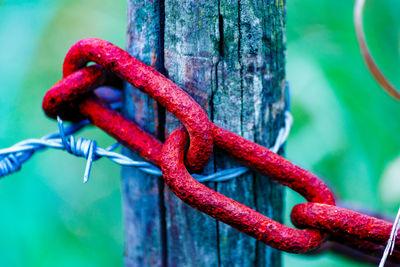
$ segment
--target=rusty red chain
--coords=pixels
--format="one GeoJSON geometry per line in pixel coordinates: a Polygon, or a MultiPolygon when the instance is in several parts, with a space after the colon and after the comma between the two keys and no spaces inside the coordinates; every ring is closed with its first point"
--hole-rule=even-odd
{"type": "MultiPolygon", "coordinates": [[[[320,232],[312,229],[297,230],[284,226],[279,223],[268,218],[254,210],[209,188],[193,179],[186,169],[183,161],[184,155],[184,149],[187,144],[186,132],[182,129],[178,129],[167,138],[162,151],[161,168],[164,180],[171,190],[183,201],[193,207],[271,246],[284,251],[298,253],[310,251],[320,246],[325,236],[320,232]]],[[[230,132],[222,129],[214,125],[215,144],[240,161],[262,173],[302,194],[308,200],[334,204],[333,196],[327,187],[312,174],[308,173],[276,154],[267,149],[230,132]]]]}
{"type": "MultiPolygon", "coordinates": [[[[355,238],[360,240],[371,241],[378,244],[384,245],[389,238],[392,224],[380,219],[372,217],[350,210],[340,207],[317,203],[303,203],[295,206],[292,210],[292,222],[298,227],[302,228],[307,227],[311,227],[333,233],[344,238],[355,238]]],[[[400,245],[400,241],[396,241],[396,246],[400,245]]]]}
{"type": "MultiPolygon", "coordinates": [[[[275,248],[294,253],[304,253],[319,248],[328,232],[334,235],[333,239],[342,238],[351,246],[361,250],[368,251],[379,249],[389,236],[392,224],[372,217],[335,206],[334,196],[325,184],[314,175],[265,148],[217,126],[210,122],[206,114],[196,102],[181,89],[161,74],[131,56],[126,52],[108,42],[98,39],[84,39],[75,44],[68,53],[65,59],[63,69],[64,77],[48,91],[44,98],[43,105],[46,114],[53,118],[57,116],[69,120],[75,120],[84,117],[150,162],[155,164],[161,168],[164,180],[171,190],[187,204],[275,248]],[[301,194],[309,203],[297,205],[292,211],[292,219],[296,226],[308,229],[298,230],[290,228],[268,218],[254,210],[219,193],[196,181],[185,168],[189,167],[193,171],[201,171],[210,157],[213,145],[218,146],[240,162],[301,194]],[[99,86],[115,82],[115,74],[151,96],[182,121],[184,126],[174,131],[167,139],[164,145],[153,136],[147,133],[134,123],[117,112],[111,109],[91,92],[99,86]],[[85,67],[91,61],[100,65],[85,67]],[[185,147],[190,144],[186,153],[185,147]]],[[[399,252],[395,251],[394,261],[400,259],[399,252]]]]}
{"type": "MultiPolygon", "coordinates": [[[[212,151],[212,138],[211,129],[207,115],[201,107],[187,94],[176,85],[161,74],[152,68],[139,61],[120,48],[108,42],[98,39],[90,38],[92,39],[84,39],[73,45],[67,54],[63,66],[63,73],[65,77],[80,69],[90,62],[95,62],[146,93],[162,105],[179,119],[181,120],[188,130],[190,137],[190,144],[186,156],[186,162],[191,171],[200,172],[208,161],[212,151]]],[[[108,119],[106,124],[111,125],[108,119]]]]}
{"type": "Polygon", "coordinates": [[[104,84],[105,80],[104,71],[100,66],[89,66],[81,69],[62,79],[51,88],[46,94],[43,101],[43,109],[48,116],[52,118],[59,116],[63,119],[68,120],[77,120],[83,117],[88,118],[92,123],[105,131],[119,141],[119,142],[135,151],[141,156],[154,164],[159,165],[159,159],[162,147],[162,143],[153,136],[147,133],[131,121],[110,108],[99,99],[92,94],[82,98],[81,96],[89,93],[99,85],[104,84]]]}

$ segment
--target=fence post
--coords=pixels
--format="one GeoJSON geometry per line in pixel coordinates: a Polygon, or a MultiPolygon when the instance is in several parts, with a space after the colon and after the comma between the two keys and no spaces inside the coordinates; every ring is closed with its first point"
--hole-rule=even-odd
{"type": "MultiPolygon", "coordinates": [[[[263,145],[267,146],[273,143],[284,119],[286,81],[285,76],[285,34],[286,0],[222,0],[216,1],[196,0],[128,0],[128,19],[127,50],[134,56],[163,73],[187,92],[207,111],[211,121],[222,127],[263,145]]],[[[161,181],[132,168],[124,168],[122,173],[123,203],[125,222],[125,262],[127,266],[263,266],[275,267],[282,265],[279,252],[185,205],[167,189],[161,181]]],[[[283,188],[254,172],[228,182],[206,184],[208,186],[277,220],[281,220],[283,188]]],[[[148,97],[130,86],[126,86],[124,112],[139,124],[162,139],[178,125],[179,121],[148,97]]],[[[214,154],[205,171],[207,173],[239,165],[216,148],[214,154]]],[[[135,154],[126,151],[131,157],[135,154]]]]}

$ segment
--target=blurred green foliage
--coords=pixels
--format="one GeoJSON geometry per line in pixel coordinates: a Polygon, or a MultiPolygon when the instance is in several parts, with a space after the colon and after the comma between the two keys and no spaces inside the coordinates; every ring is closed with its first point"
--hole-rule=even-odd
{"type": "MultiPolygon", "coordinates": [[[[392,171],[396,166],[400,167],[400,162],[392,163],[391,172],[386,171],[388,164],[400,156],[400,122],[397,117],[400,112],[400,103],[390,98],[374,81],[362,60],[358,46],[353,25],[353,1],[345,0],[330,1],[324,0],[287,0],[288,8],[287,35],[288,40],[287,63],[287,75],[291,85],[295,123],[287,147],[288,158],[322,177],[331,187],[341,201],[351,206],[393,215],[397,210],[400,200],[400,172],[392,171]]],[[[400,86],[399,49],[400,18],[398,14],[400,9],[400,2],[395,0],[367,0],[364,17],[367,39],[372,52],[378,63],[393,83],[400,86]]],[[[318,266],[364,266],[354,261],[348,261],[339,256],[331,254],[315,257],[285,255],[285,262],[287,266],[299,265],[318,266]]],[[[287,215],[294,203],[304,201],[295,194],[288,192],[287,215]]]]}
{"type": "MultiPolygon", "coordinates": [[[[19,172],[2,180],[0,188],[0,209],[2,213],[0,224],[0,266],[123,266],[123,232],[119,172],[119,167],[104,159],[94,163],[92,178],[88,186],[81,184],[85,161],[59,151],[50,150],[34,156],[19,172]]],[[[40,137],[47,133],[56,131],[56,124],[45,117],[41,109],[42,96],[55,82],[61,78],[63,58],[71,45],[80,39],[87,37],[99,37],[124,47],[126,27],[126,1],[84,0],[41,0],[27,1],[3,1],[0,5],[0,110],[2,121],[0,125],[0,147],[6,147],[20,140],[32,137],[40,137]]],[[[93,128],[82,131],[81,135],[98,140],[100,146],[106,146],[112,143],[112,139],[98,130],[93,128]]]]}
{"type": "MultiPolygon", "coordinates": [[[[334,189],[338,197],[344,202],[393,215],[400,200],[400,180],[395,178],[400,168],[400,122],[396,119],[400,111],[400,105],[383,92],[369,74],[360,56],[352,22],[353,1],[345,0],[288,0],[287,36],[288,40],[287,73],[291,88],[295,124],[287,146],[287,155],[289,159],[318,174],[334,189]]],[[[0,209],[2,213],[0,224],[0,266],[123,266],[123,228],[118,166],[104,160],[95,163],[91,181],[85,186],[81,182],[85,164],[85,159],[78,159],[59,151],[52,150],[35,156],[17,173],[2,180],[0,188],[0,209]]],[[[0,4],[0,112],[2,120],[0,127],[0,147],[7,147],[23,139],[40,136],[56,130],[56,124],[44,116],[41,107],[42,96],[61,76],[61,63],[68,48],[80,38],[96,37],[108,40],[121,47],[125,47],[126,1],[86,0],[2,0],[0,4]]],[[[368,42],[378,63],[393,82],[400,86],[399,49],[400,19],[398,15],[400,4],[399,0],[367,0],[365,23],[368,42]]],[[[364,266],[358,263],[330,253],[317,256],[300,256],[285,254],[285,266],[364,266]]],[[[83,130],[81,135],[96,139],[102,147],[111,144],[111,138],[94,128],[83,130]]],[[[304,200],[288,190],[286,218],[294,204],[304,200]]]]}

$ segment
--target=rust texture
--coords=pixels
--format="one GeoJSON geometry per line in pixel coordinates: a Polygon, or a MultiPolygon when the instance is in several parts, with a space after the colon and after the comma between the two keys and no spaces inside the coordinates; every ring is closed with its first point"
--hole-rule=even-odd
{"type": "Polygon", "coordinates": [[[213,125],[214,141],[216,145],[226,151],[233,157],[244,164],[258,171],[276,181],[284,185],[289,187],[303,196],[308,201],[313,202],[324,203],[334,205],[335,201],[334,196],[324,183],[311,173],[295,165],[284,158],[264,147],[254,143],[240,136],[223,129],[217,126],[213,125]]]}
{"type": "MultiPolygon", "coordinates": [[[[330,205],[318,203],[302,203],[304,204],[299,204],[294,207],[291,214],[291,219],[296,226],[301,228],[310,227],[322,230],[331,233],[336,236],[346,238],[344,239],[369,241],[376,244],[385,245],[390,236],[392,224],[383,220],[347,209],[330,205]]],[[[396,249],[400,249],[400,241],[398,240],[395,247],[396,249]]],[[[363,244],[359,242],[359,246],[363,246],[363,244]]]]}
{"type": "Polygon", "coordinates": [[[46,115],[54,119],[58,116],[62,119],[71,121],[84,119],[77,106],[77,99],[92,91],[99,86],[103,85],[105,82],[105,77],[104,72],[100,66],[91,66],[89,67],[83,68],[73,73],[66,78],[61,80],[57,83],[48,91],[44,97],[42,107],[46,115]]]}
{"type": "Polygon", "coordinates": [[[92,123],[100,128],[112,136],[124,145],[136,151],[141,156],[147,160],[157,165],[159,164],[159,160],[162,143],[153,136],[147,133],[134,123],[117,112],[113,110],[99,100],[95,95],[90,93],[97,86],[105,83],[103,70],[97,66],[92,66],[81,69],[62,79],[51,88],[46,94],[44,98],[42,107],[46,114],[53,119],[59,116],[63,119],[70,120],[75,120],[85,118],[89,119],[92,123]],[[81,97],[86,95],[89,97],[81,97]]]}
{"type": "MultiPolygon", "coordinates": [[[[84,39],[73,46],[68,53],[64,62],[64,77],[50,89],[44,97],[43,108],[48,116],[53,118],[60,116],[64,119],[73,120],[87,118],[94,124],[143,157],[161,168],[165,182],[180,199],[189,205],[277,249],[293,253],[305,253],[314,250],[320,246],[328,233],[332,234],[331,239],[370,254],[381,249],[388,240],[392,226],[389,222],[347,209],[335,206],[334,196],[325,184],[314,175],[261,146],[211,123],[205,113],[195,101],[178,87],[156,71],[132,57],[121,49],[105,41],[98,39],[84,39]],[[308,229],[299,230],[290,228],[268,218],[256,211],[209,188],[193,179],[186,167],[192,166],[192,170],[199,171],[206,164],[214,144],[238,161],[299,193],[310,203],[297,204],[292,211],[292,220],[296,227],[308,229]],[[173,132],[164,144],[131,121],[109,107],[106,102],[96,96],[93,92],[97,87],[107,84],[118,85],[114,75],[126,80],[151,96],[185,124],[173,132]],[[91,60],[99,65],[85,67],[91,60]]],[[[400,257],[400,241],[397,240],[394,261],[398,261],[400,257]]]]}
{"type": "Polygon", "coordinates": [[[186,155],[186,162],[191,171],[198,172],[203,169],[212,153],[212,138],[211,129],[207,115],[204,111],[190,96],[160,73],[134,58],[130,54],[118,47],[106,41],[99,39],[91,38],[81,40],[71,47],[64,60],[63,71],[65,77],[92,62],[97,63],[146,93],[166,108],[170,112],[182,121],[189,133],[190,137],[190,145],[186,155]]]}
{"type": "MultiPolygon", "coordinates": [[[[167,139],[162,151],[161,166],[165,182],[174,193],[187,204],[271,246],[281,250],[296,253],[304,253],[319,247],[324,237],[320,232],[312,229],[297,230],[284,226],[279,223],[268,218],[254,210],[209,188],[193,179],[186,169],[183,161],[185,148],[187,144],[187,135],[183,129],[179,129],[171,134],[167,139]]],[[[278,162],[284,158],[234,134],[215,127],[216,141],[222,143],[228,147],[233,144],[227,151],[250,166],[267,175],[271,173],[267,168],[260,167],[257,163],[262,160],[273,169],[272,173],[279,174],[275,177],[270,177],[283,184],[288,184],[288,180],[295,181],[299,176],[294,175],[292,180],[285,168],[288,163],[293,166],[290,170],[295,169],[294,165],[286,161],[278,162]],[[254,154],[255,147],[263,152],[254,154]],[[248,163],[254,159],[254,162],[248,163]]],[[[334,204],[333,196],[328,189],[321,184],[315,176],[309,175],[314,178],[308,179],[307,176],[293,187],[303,192],[312,192],[311,196],[306,198],[315,199],[334,204]]]]}

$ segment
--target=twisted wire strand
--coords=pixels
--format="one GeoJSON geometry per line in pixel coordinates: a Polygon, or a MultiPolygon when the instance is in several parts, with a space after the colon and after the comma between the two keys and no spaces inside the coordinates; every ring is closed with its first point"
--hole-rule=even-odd
{"type": "MultiPolygon", "coordinates": [[[[45,148],[49,147],[61,149],[61,146],[54,142],[56,140],[60,137],[59,131],[45,136],[40,139],[27,139],[23,141],[19,142],[12,146],[4,149],[0,149],[0,177],[11,174],[21,169],[23,163],[30,159],[34,153],[34,152],[42,150],[45,148]]],[[[74,133],[82,129],[86,125],[90,123],[87,121],[83,121],[76,123],[72,124],[65,130],[65,134],[69,135],[74,133]]]]}
{"type": "Polygon", "coordinates": [[[10,174],[19,170],[24,162],[31,158],[35,152],[48,148],[64,150],[78,157],[83,157],[87,158],[93,153],[93,162],[103,157],[107,157],[112,161],[120,165],[127,166],[137,167],[147,173],[155,175],[161,175],[161,171],[153,165],[147,162],[133,160],[128,157],[112,151],[120,144],[117,143],[107,148],[95,147],[91,154],[90,149],[95,141],[81,137],[76,140],[72,134],[80,130],[90,122],[84,121],[73,124],[64,129],[61,120],[59,120],[59,126],[61,122],[61,131],[47,135],[39,139],[28,139],[20,142],[8,148],[0,149],[0,177],[10,174]]]}
{"type": "MultiPolygon", "coordinates": [[[[124,166],[135,167],[148,174],[155,176],[162,176],[160,169],[148,162],[134,160],[126,156],[113,151],[119,144],[117,143],[107,148],[102,148],[97,146],[95,141],[81,137],[77,139],[72,135],[89,123],[88,121],[84,121],[73,124],[64,129],[63,123],[59,118],[59,132],[53,133],[45,136],[40,139],[28,139],[20,142],[6,149],[0,149],[0,177],[11,174],[21,169],[22,164],[32,157],[35,152],[48,148],[63,150],[78,157],[83,157],[88,159],[84,177],[84,182],[88,182],[91,168],[91,163],[103,157],[105,157],[117,164],[124,166]]],[[[238,167],[220,171],[209,175],[199,175],[195,174],[192,176],[200,182],[221,182],[230,180],[242,175],[250,170],[245,167],[238,167]]],[[[289,111],[285,111],[285,123],[279,132],[275,144],[270,148],[273,152],[277,153],[288,137],[293,121],[293,119],[289,111]]]]}
{"type": "MultiPolygon", "coordinates": [[[[124,166],[135,167],[146,173],[154,176],[161,177],[162,173],[160,169],[148,162],[142,161],[137,161],[119,153],[112,151],[120,145],[117,143],[107,148],[98,147],[96,141],[80,137],[77,139],[72,135],[91,123],[86,120],[71,124],[65,128],[62,120],[58,117],[58,125],[59,131],[54,133],[49,134],[39,139],[29,139],[19,142],[8,148],[0,149],[0,177],[9,175],[21,169],[23,163],[30,159],[35,152],[48,148],[64,150],[73,155],[86,158],[87,162],[83,180],[85,184],[89,179],[91,168],[93,162],[105,157],[117,164],[124,166]]],[[[293,122],[293,118],[290,112],[290,90],[289,83],[287,83],[285,101],[286,107],[284,115],[285,119],[284,125],[279,131],[275,142],[269,149],[277,154],[279,150],[286,141],[289,135],[293,122]]],[[[230,180],[240,176],[249,171],[248,167],[238,167],[219,171],[209,175],[203,175],[193,174],[193,177],[200,182],[222,182],[230,180]]],[[[112,108],[119,108],[120,103],[114,103],[112,108]]]]}

